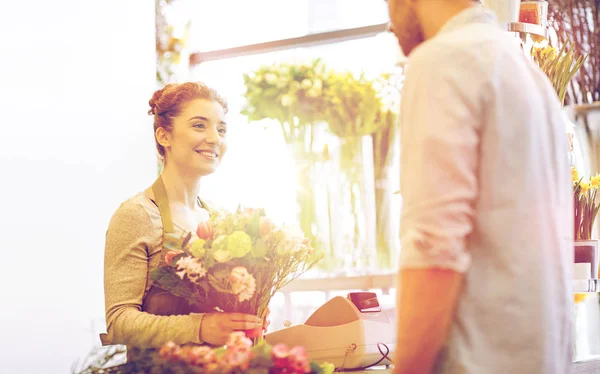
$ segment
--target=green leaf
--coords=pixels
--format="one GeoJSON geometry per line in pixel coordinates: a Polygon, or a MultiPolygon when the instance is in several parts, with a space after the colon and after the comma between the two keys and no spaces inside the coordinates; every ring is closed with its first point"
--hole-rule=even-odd
{"type": "Polygon", "coordinates": [[[186,236],[184,238],[181,245],[182,247],[180,248],[185,248],[189,242],[191,240],[192,236],[191,232],[188,232],[186,236]]]}
{"type": "Polygon", "coordinates": [[[256,210],[253,214],[245,230],[248,235],[252,238],[258,237],[259,235],[259,226],[261,214],[261,210],[256,210]]]}
{"type": "Polygon", "coordinates": [[[170,289],[175,287],[182,282],[181,278],[176,274],[176,270],[172,267],[162,266],[164,267],[159,267],[155,269],[150,273],[150,277],[152,281],[162,286],[167,287],[170,289]]]}
{"type": "Polygon", "coordinates": [[[260,258],[265,257],[267,253],[267,248],[266,243],[263,239],[259,237],[255,242],[253,247],[252,250],[251,254],[253,257],[260,258]]]}
{"type": "Polygon", "coordinates": [[[271,354],[272,348],[271,346],[267,344],[263,340],[263,342],[257,344],[251,349],[254,354],[254,358],[251,362],[251,367],[270,367],[273,363],[271,354]]]}
{"type": "Polygon", "coordinates": [[[207,250],[205,253],[205,254],[202,261],[204,266],[207,270],[213,267],[215,263],[214,256],[214,252],[211,250],[207,250]]]}
{"type": "Polygon", "coordinates": [[[175,250],[179,251],[183,249],[182,242],[180,238],[172,236],[167,234],[166,236],[165,234],[165,239],[163,245],[163,247],[169,250],[175,250]]]}

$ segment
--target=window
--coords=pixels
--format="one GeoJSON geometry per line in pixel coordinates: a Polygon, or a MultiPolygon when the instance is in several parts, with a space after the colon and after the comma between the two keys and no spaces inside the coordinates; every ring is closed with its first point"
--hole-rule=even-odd
{"type": "Polygon", "coordinates": [[[331,68],[356,72],[364,71],[368,75],[376,75],[393,70],[400,55],[400,50],[394,37],[390,34],[381,34],[375,37],[315,47],[294,49],[283,51],[208,62],[192,67],[191,79],[202,81],[215,88],[228,99],[230,108],[228,121],[231,125],[228,135],[228,152],[218,172],[208,178],[203,185],[203,192],[218,205],[228,208],[234,208],[239,203],[250,206],[263,206],[276,218],[286,221],[293,221],[296,213],[295,200],[295,173],[292,160],[289,154],[277,124],[264,121],[249,124],[246,118],[239,114],[244,102],[245,87],[242,75],[262,65],[286,61],[302,61],[320,57],[331,68]]]}
{"type": "Polygon", "coordinates": [[[370,0],[266,0],[240,1],[224,0],[222,1],[188,1],[181,5],[181,13],[191,17],[190,46],[191,52],[208,51],[295,37],[322,32],[346,29],[388,22],[387,6],[384,1],[370,0]]]}

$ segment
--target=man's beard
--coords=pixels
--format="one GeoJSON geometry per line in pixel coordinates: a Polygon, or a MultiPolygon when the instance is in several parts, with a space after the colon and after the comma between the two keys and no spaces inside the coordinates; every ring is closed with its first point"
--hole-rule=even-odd
{"type": "Polygon", "coordinates": [[[395,33],[400,45],[404,55],[407,56],[418,46],[425,41],[424,34],[421,26],[418,20],[416,13],[413,9],[406,18],[406,22],[399,28],[395,28],[395,33]]]}

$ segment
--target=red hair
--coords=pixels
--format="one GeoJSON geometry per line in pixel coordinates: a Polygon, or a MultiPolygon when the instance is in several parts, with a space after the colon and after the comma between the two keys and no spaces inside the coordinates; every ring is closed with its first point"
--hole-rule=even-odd
{"type": "MultiPolygon", "coordinates": [[[[190,101],[196,99],[205,99],[212,100],[218,103],[222,106],[225,113],[229,112],[226,100],[213,89],[200,82],[187,82],[179,84],[168,84],[163,88],[155,92],[149,102],[150,108],[148,114],[154,115],[154,133],[160,126],[169,132],[172,128],[173,124],[173,119],[179,115],[183,107],[190,101]]],[[[163,159],[165,155],[164,147],[157,142],[155,137],[156,146],[159,154],[163,159]]]]}

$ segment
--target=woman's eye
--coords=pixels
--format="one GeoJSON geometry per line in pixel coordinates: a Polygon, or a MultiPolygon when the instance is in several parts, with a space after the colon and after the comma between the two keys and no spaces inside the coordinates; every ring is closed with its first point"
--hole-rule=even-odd
{"type": "Polygon", "coordinates": [[[203,124],[201,123],[197,123],[199,124],[195,124],[194,127],[203,128],[207,127],[203,124]]]}
{"type": "Polygon", "coordinates": [[[224,136],[227,132],[227,129],[223,128],[221,128],[220,130],[219,128],[219,133],[223,134],[224,136]]]}

